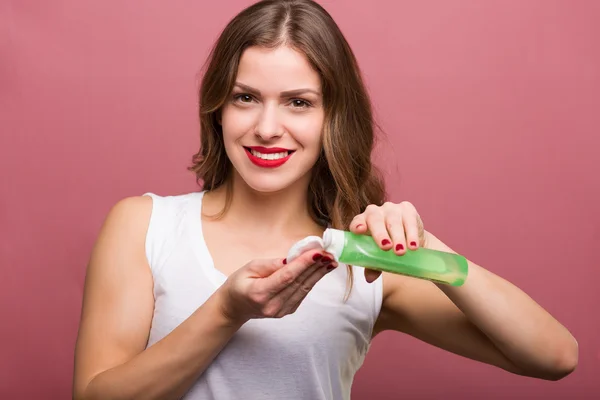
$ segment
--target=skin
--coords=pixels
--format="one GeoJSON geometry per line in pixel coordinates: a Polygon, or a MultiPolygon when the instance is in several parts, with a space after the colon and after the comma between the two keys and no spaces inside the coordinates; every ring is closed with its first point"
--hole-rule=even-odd
{"type": "MultiPolygon", "coordinates": [[[[296,241],[308,235],[322,235],[323,229],[310,218],[306,196],[311,170],[321,150],[323,115],[320,79],[303,55],[287,47],[274,49],[248,48],[240,60],[236,87],[229,102],[222,109],[221,121],[226,152],[234,167],[233,181],[234,195],[230,209],[221,220],[203,217],[202,223],[208,247],[216,265],[229,279],[185,321],[152,347],[146,348],[153,312],[152,276],[145,255],[144,243],[153,201],[146,196],[123,199],[109,212],[93,250],[87,272],[82,313],[76,350],[73,394],[75,399],[180,398],[208,366],[239,328],[251,318],[279,318],[294,312],[306,295],[318,281],[337,265],[329,254],[312,249],[288,264],[281,258],[296,241]],[[287,163],[277,169],[262,169],[250,163],[243,146],[281,147],[296,151],[287,163]],[[309,89],[289,95],[299,89],[309,89]]],[[[573,371],[577,364],[577,342],[564,327],[517,287],[469,261],[470,276],[462,287],[452,287],[384,273],[382,309],[373,334],[388,330],[404,332],[446,350],[520,374],[545,379],[559,379],[573,371]]],[[[400,255],[419,246],[448,251],[453,251],[432,234],[424,230],[415,207],[407,202],[369,207],[352,221],[351,231],[372,235],[384,249],[393,249],[400,255]]],[[[224,188],[206,193],[203,203],[203,216],[220,212],[225,202],[224,188]]],[[[366,270],[365,279],[373,282],[378,272],[366,270]]]]}

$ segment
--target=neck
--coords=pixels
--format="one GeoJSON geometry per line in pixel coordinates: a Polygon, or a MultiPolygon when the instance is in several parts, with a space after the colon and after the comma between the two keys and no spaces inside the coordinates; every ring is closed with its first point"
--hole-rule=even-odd
{"type": "Polygon", "coordinates": [[[225,184],[207,194],[208,201],[204,213],[209,215],[218,213],[223,209],[226,203],[227,190],[232,190],[232,201],[223,219],[224,221],[233,223],[240,229],[251,230],[257,235],[264,234],[270,236],[274,234],[286,236],[304,236],[308,234],[322,235],[322,229],[312,218],[309,212],[308,195],[308,182],[297,182],[293,185],[280,191],[267,193],[257,192],[246,184],[239,175],[233,173],[231,185],[225,184]]]}

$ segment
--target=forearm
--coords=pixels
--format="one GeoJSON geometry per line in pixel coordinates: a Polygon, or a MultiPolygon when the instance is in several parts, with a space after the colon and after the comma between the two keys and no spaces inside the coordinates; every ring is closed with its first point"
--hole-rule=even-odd
{"type": "MultiPolygon", "coordinates": [[[[438,286],[478,329],[482,331],[509,360],[525,373],[532,371],[540,372],[546,378],[567,373],[576,365],[577,343],[569,331],[519,288],[498,276],[469,261],[469,274],[464,286],[456,287],[440,284],[438,286]]],[[[444,251],[454,251],[430,234],[428,247],[444,251]]]]}
{"type": "Polygon", "coordinates": [[[119,366],[103,372],[94,377],[87,387],[81,399],[179,399],[205,370],[241,326],[241,322],[232,323],[221,311],[218,292],[167,336],[129,361],[119,366]]]}

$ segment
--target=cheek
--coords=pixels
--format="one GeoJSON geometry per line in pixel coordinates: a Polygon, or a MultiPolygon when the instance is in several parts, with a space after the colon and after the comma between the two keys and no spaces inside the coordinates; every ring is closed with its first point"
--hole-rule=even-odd
{"type": "Polygon", "coordinates": [[[297,133],[296,138],[306,148],[320,148],[322,141],[323,121],[323,117],[319,116],[315,116],[314,118],[305,118],[300,120],[296,123],[293,131],[297,133]]]}
{"type": "Polygon", "coordinates": [[[252,113],[247,112],[242,112],[234,107],[230,106],[226,106],[222,112],[221,126],[226,147],[239,139],[250,130],[251,130],[254,125],[254,118],[252,113]]]}

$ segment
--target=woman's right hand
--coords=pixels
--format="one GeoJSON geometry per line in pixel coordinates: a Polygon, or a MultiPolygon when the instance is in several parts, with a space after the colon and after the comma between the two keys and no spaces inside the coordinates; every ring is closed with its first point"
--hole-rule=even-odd
{"type": "Polygon", "coordinates": [[[321,250],[308,250],[289,263],[281,259],[267,259],[253,260],[232,274],[217,292],[221,297],[221,302],[224,315],[234,323],[244,323],[250,319],[257,318],[280,318],[286,315],[294,313],[306,296],[318,281],[329,272],[336,268],[337,264],[331,255],[321,250]]]}

